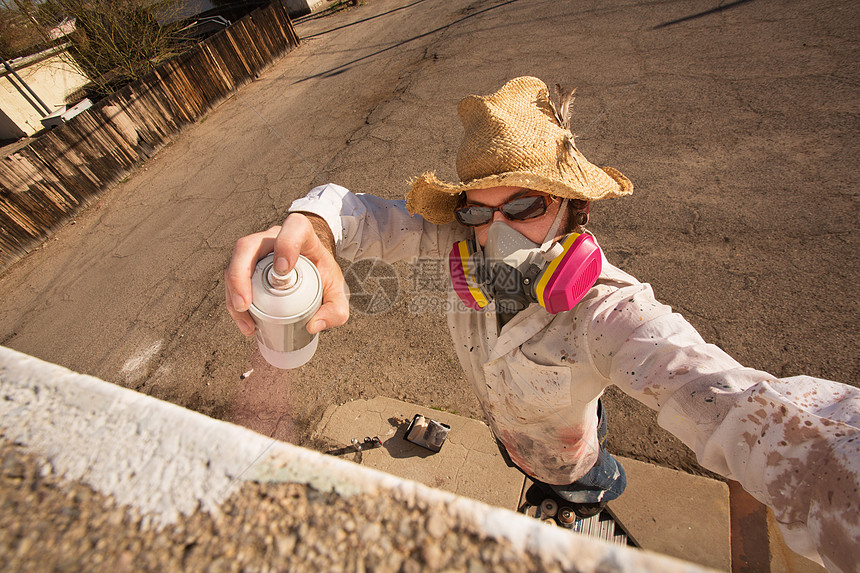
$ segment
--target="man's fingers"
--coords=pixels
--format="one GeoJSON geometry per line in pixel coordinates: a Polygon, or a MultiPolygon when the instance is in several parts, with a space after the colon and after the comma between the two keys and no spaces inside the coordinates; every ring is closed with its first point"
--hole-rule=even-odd
{"type": "Polygon", "coordinates": [[[252,335],[255,331],[255,325],[248,312],[238,311],[235,306],[234,301],[234,297],[230,292],[229,288],[225,289],[226,295],[226,305],[228,312],[242,333],[246,336],[252,335]]]}
{"type": "Polygon", "coordinates": [[[241,238],[236,242],[230,264],[225,271],[226,306],[230,315],[242,333],[246,335],[253,334],[255,326],[253,321],[247,311],[250,306],[252,297],[251,279],[256,262],[271,251],[280,227],[274,227],[266,231],[241,238]]]}
{"type": "Polygon", "coordinates": [[[275,241],[274,249],[275,257],[275,270],[279,273],[286,273],[295,266],[299,254],[303,255],[315,265],[323,280],[323,304],[307,325],[308,332],[312,334],[344,324],[350,315],[346,287],[342,272],[331,252],[323,245],[306,215],[299,213],[289,215],[275,241]]]}
{"type": "Polygon", "coordinates": [[[310,334],[315,334],[325,329],[336,327],[345,324],[349,317],[349,307],[347,286],[338,268],[338,276],[323,286],[323,304],[317,312],[308,323],[307,329],[310,334]]]}
{"type": "Polygon", "coordinates": [[[318,259],[315,263],[323,279],[323,304],[308,325],[309,332],[314,333],[324,329],[340,326],[347,322],[349,315],[349,298],[348,288],[341,269],[332,254],[320,244],[321,251],[318,259]]]}
{"type": "Polygon", "coordinates": [[[289,272],[295,265],[300,254],[307,256],[308,247],[315,237],[310,226],[303,217],[290,214],[282,226],[280,231],[275,239],[273,247],[275,272],[283,275],[289,272]]]}
{"type": "Polygon", "coordinates": [[[323,304],[307,324],[307,330],[312,334],[344,324],[349,318],[349,307],[346,283],[334,257],[318,237],[308,217],[302,214],[290,214],[281,227],[274,227],[264,232],[243,237],[236,242],[230,264],[225,272],[226,303],[229,314],[245,336],[254,333],[255,324],[247,311],[252,301],[251,280],[257,261],[273,251],[275,272],[286,274],[294,267],[301,253],[317,267],[323,282],[323,304]]]}
{"type": "Polygon", "coordinates": [[[225,280],[228,290],[231,294],[231,301],[235,309],[239,311],[245,311],[249,308],[251,301],[251,279],[255,267],[258,260],[272,251],[275,238],[280,229],[279,227],[274,227],[266,231],[241,238],[236,242],[230,264],[225,272],[225,280]]]}
{"type": "Polygon", "coordinates": [[[326,258],[333,258],[330,253],[322,244],[307,217],[301,213],[293,213],[288,216],[276,238],[273,249],[275,258],[274,263],[275,271],[283,275],[293,268],[300,254],[306,257],[319,268],[326,258]]]}

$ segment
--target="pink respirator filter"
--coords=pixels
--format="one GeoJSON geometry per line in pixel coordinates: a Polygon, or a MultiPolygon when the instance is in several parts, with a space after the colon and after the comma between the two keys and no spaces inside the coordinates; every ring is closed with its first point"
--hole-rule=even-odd
{"type": "Polygon", "coordinates": [[[599,247],[591,234],[571,234],[563,242],[564,252],[550,262],[546,269],[539,275],[535,289],[537,301],[549,312],[553,314],[570,310],[575,307],[596,282],[602,269],[602,259],[599,247]]]}

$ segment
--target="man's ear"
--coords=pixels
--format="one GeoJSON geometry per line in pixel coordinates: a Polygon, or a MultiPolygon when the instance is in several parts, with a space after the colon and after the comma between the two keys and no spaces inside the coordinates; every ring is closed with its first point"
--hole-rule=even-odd
{"type": "Polygon", "coordinates": [[[568,201],[569,219],[569,225],[571,228],[585,225],[589,219],[590,201],[572,199],[568,201]]]}

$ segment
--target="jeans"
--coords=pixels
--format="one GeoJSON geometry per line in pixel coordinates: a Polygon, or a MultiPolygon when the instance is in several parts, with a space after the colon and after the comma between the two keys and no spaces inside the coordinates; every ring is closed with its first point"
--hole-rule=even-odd
{"type": "MultiPolygon", "coordinates": [[[[615,499],[623,493],[627,483],[625,470],[619,461],[605,450],[604,445],[607,434],[607,417],[600,400],[598,400],[598,437],[599,447],[598,458],[593,467],[583,477],[568,485],[561,485],[541,484],[545,487],[551,488],[558,496],[567,501],[578,504],[607,502],[615,499]]],[[[518,467],[511,462],[503,445],[498,443],[506,460],[512,467],[518,467]]],[[[538,483],[534,478],[526,474],[529,478],[538,483]]]]}

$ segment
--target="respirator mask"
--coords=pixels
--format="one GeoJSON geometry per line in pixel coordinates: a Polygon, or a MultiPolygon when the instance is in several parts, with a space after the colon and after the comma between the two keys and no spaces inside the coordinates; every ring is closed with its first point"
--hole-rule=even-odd
{"type": "Polygon", "coordinates": [[[449,256],[449,269],[454,289],[465,305],[479,311],[495,299],[498,312],[515,313],[536,302],[553,314],[570,310],[583,298],[599,277],[602,267],[600,248],[592,236],[584,233],[572,233],[555,241],[555,235],[568,205],[565,199],[542,245],[535,243],[502,221],[494,221],[488,231],[486,245],[482,250],[475,237],[454,244],[449,256]]]}

